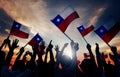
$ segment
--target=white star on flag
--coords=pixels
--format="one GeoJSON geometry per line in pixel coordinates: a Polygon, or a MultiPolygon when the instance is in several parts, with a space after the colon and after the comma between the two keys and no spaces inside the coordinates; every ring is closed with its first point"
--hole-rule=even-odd
{"type": "Polygon", "coordinates": [[[18,27],[18,25],[15,26],[18,27]]]}
{"type": "Polygon", "coordinates": [[[99,31],[102,33],[105,31],[102,29],[99,31]]]}
{"type": "Polygon", "coordinates": [[[14,26],[17,28],[19,28],[19,25],[17,24],[14,26]]]}
{"type": "Polygon", "coordinates": [[[60,19],[58,17],[57,22],[60,22],[60,19]]]}
{"type": "Polygon", "coordinates": [[[37,42],[38,41],[41,39],[37,38],[37,42]]]}
{"type": "Polygon", "coordinates": [[[80,29],[83,30],[82,26],[80,29]]]}

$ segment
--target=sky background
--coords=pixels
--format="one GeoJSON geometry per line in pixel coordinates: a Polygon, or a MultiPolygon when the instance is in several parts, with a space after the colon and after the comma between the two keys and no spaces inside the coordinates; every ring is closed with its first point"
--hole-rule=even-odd
{"type": "MultiPolygon", "coordinates": [[[[91,25],[92,25],[96,28],[93,30],[95,30],[102,25],[109,29],[116,23],[114,22],[120,22],[120,8],[119,3],[120,5],[120,0],[0,0],[0,44],[1,46],[1,44],[6,37],[7,39],[7,37],[12,26],[13,21],[15,20],[20,23],[27,27],[26,32],[27,30],[30,34],[30,35],[29,39],[21,39],[14,36],[11,36],[10,39],[15,39],[15,38],[19,39],[19,46],[21,47],[25,45],[36,33],[39,33],[46,43],[46,45],[50,43],[48,42],[53,39],[52,43],[54,46],[55,48],[55,45],[59,45],[60,49],[61,49],[65,42],[66,43],[70,43],[70,40],[54,25],[51,21],[56,15],[62,13],[65,8],[69,6],[73,8],[79,14],[80,18],[75,19],[68,27],[66,31],[64,32],[73,40],[79,43],[79,49],[77,53],[78,59],[80,59],[82,60],[84,51],[85,52],[89,53],[88,52],[86,48],[86,43],[83,39],[80,33],[78,32],[77,27],[81,25],[85,25],[83,26],[87,28],[91,25]]],[[[93,52],[94,54],[95,47],[95,43],[99,43],[100,47],[100,51],[106,53],[106,54],[110,52],[110,50],[108,46],[102,41],[102,39],[95,34],[94,31],[93,31],[86,36],[85,35],[85,39],[91,44],[93,52]]],[[[117,46],[119,52],[120,50],[120,32],[108,43],[113,46],[117,46]]],[[[70,52],[71,50],[69,45],[65,50],[65,54],[69,54],[70,56],[70,52]]],[[[26,50],[28,50],[32,51],[30,46],[28,45],[27,44],[26,50]]]]}

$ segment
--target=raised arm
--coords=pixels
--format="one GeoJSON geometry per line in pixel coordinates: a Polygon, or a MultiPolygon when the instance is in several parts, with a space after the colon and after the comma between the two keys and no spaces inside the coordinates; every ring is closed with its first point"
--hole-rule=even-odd
{"type": "Polygon", "coordinates": [[[59,47],[58,45],[55,46],[56,56],[56,63],[58,63],[59,65],[63,52],[66,47],[67,47],[68,43],[65,43],[60,52],[59,47]]]}
{"type": "Polygon", "coordinates": [[[89,44],[87,44],[87,48],[89,52],[90,56],[91,63],[94,67],[95,70],[97,67],[94,55],[93,54],[91,49],[91,45],[89,44]]]}
{"type": "Polygon", "coordinates": [[[88,50],[90,55],[90,59],[94,60],[95,62],[95,59],[91,49],[91,45],[88,43],[86,47],[87,47],[88,50]]]}
{"type": "Polygon", "coordinates": [[[0,52],[2,49],[4,45],[6,48],[7,44],[9,49],[10,49],[10,41],[8,36],[3,42],[1,46],[0,47],[0,52]]]}
{"type": "Polygon", "coordinates": [[[98,65],[98,67],[102,68],[103,64],[102,59],[102,55],[99,50],[99,46],[96,42],[96,57],[98,65]]]}
{"type": "Polygon", "coordinates": [[[10,48],[8,54],[6,58],[5,64],[8,66],[10,65],[10,62],[14,53],[13,54],[14,49],[18,48],[19,47],[18,44],[19,40],[15,39],[15,41],[14,39],[11,46],[10,44],[10,48]]]}
{"type": "Polygon", "coordinates": [[[39,52],[38,45],[34,45],[32,48],[33,52],[33,54],[31,58],[32,61],[35,61],[36,57],[36,54],[39,52]]]}
{"type": "Polygon", "coordinates": [[[24,51],[24,47],[21,47],[18,55],[16,59],[17,60],[19,60],[22,55],[24,51]]]}
{"type": "MultiPolygon", "coordinates": [[[[44,59],[45,63],[47,63],[48,53],[48,52],[52,51],[53,45],[51,44],[52,40],[51,40],[47,48],[46,49],[45,60],[44,59]]],[[[52,56],[50,56],[50,59],[52,59],[52,56]]]]}
{"type": "Polygon", "coordinates": [[[73,41],[72,40],[70,44],[71,44],[72,53],[72,57],[76,57],[76,52],[77,52],[79,48],[79,44],[73,41]]]}
{"type": "Polygon", "coordinates": [[[38,64],[43,63],[43,61],[42,57],[45,52],[44,52],[46,45],[45,47],[45,43],[46,42],[42,41],[40,46],[40,50],[37,49],[36,52],[37,50],[38,58],[38,62],[37,60],[38,64]]]}
{"type": "Polygon", "coordinates": [[[20,59],[20,58],[22,55],[24,51],[24,47],[23,47],[21,48],[20,49],[18,55],[12,68],[12,70],[21,70],[25,67],[23,66],[21,65],[23,65],[23,61],[21,60],[20,59]]]}
{"type": "Polygon", "coordinates": [[[61,54],[63,54],[64,49],[68,46],[68,42],[67,44],[66,42],[61,50],[61,54]]]}
{"type": "MultiPolygon", "coordinates": [[[[49,52],[50,50],[50,62],[55,62],[53,52],[52,50],[53,46],[50,42],[49,50],[50,48],[49,52]]],[[[51,40],[51,42],[52,42],[52,41],[51,40]]]]}
{"type": "Polygon", "coordinates": [[[77,68],[77,55],[76,54],[79,49],[79,44],[77,42],[71,41],[70,46],[71,44],[72,54],[72,58],[71,67],[73,70],[73,72],[75,72],[77,68]]]}
{"type": "Polygon", "coordinates": [[[120,74],[120,64],[118,56],[117,49],[116,47],[112,46],[111,49],[112,53],[113,51],[114,56],[113,60],[115,63],[116,68],[117,66],[117,70],[119,71],[120,74]]]}

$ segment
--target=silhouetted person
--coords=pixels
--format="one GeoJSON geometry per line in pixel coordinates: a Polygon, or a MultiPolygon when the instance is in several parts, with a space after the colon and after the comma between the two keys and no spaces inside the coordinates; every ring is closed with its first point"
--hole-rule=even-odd
{"type": "Polygon", "coordinates": [[[50,77],[54,77],[54,66],[55,62],[53,52],[52,50],[53,46],[51,43],[53,41],[51,40],[47,48],[46,47],[46,52],[45,56],[44,65],[45,65],[43,71],[44,69],[44,73],[48,73],[43,76],[47,77],[49,76],[50,77]],[[50,56],[50,60],[47,62],[48,56],[48,52],[50,56]]]}
{"type": "Polygon", "coordinates": [[[115,65],[111,64],[110,65],[110,60],[107,65],[107,63],[105,64],[104,65],[105,76],[108,77],[117,77],[117,69],[116,71],[115,65]]]}
{"type": "MultiPolygon", "coordinates": [[[[43,40],[40,46],[39,45],[35,45],[33,48],[33,52],[38,55],[37,66],[33,68],[35,69],[32,69],[32,73],[30,77],[44,77],[44,73],[45,75],[44,70],[44,62],[42,58],[44,52],[45,46],[45,42],[43,40]]],[[[29,61],[27,64],[29,65],[29,61]]],[[[33,59],[32,62],[34,61],[33,59]]],[[[34,54],[34,56],[35,56],[35,55],[34,54]]]]}
{"type": "Polygon", "coordinates": [[[36,66],[36,59],[35,61],[36,57],[36,53],[37,55],[36,48],[37,50],[37,45],[36,45],[32,47],[33,51],[33,55],[32,53],[31,58],[29,62],[27,62],[27,65],[26,65],[28,69],[33,70],[35,70],[36,66]]]}
{"type": "Polygon", "coordinates": [[[25,69],[25,64],[23,60],[20,60],[20,58],[22,55],[24,51],[24,47],[23,46],[20,50],[18,55],[13,66],[12,70],[16,71],[17,70],[24,71],[25,69]]]}
{"type": "Polygon", "coordinates": [[[9,51],[6,58],[5,65],[9,67],[10,63],[11,60],[14,53],[14,49],[15,49],[19,46],[17,45],[19,40],[15,39],[15,41],[14,39],[11,46],[9,41],[8,45],[9,47],[9,51]]]}
{"type": "Polygon", "coordinates": [[[113,53],[114,54],[113,57],[110,56],[113,61],[114,61],[116,70],[117,70],[117,74],[116,72],[117,76],[118,77],[120,77],[120,67],[119,56],[117,52],[117,48],[112,46],[111,45],[111,50],[113,53]]]}
{"type": "Polygon", "coordinates": [[[60,57],[62,57],[64,49],[67,47],[68,43],[65,43],[60,52],[59,47],[58,45],[55,46],[56,54],[56,62],[54,68],[55,69],[54,74],[55,77],[64,77],[62,75],[62,71],[60,70],[63,70],[59,67],[61,64],[61,60],[64,60],[60,57]]]}
{"type": "MultiPolygon", "coordinates": [[[[62,51],[57,50],[57,49],[56,47],[57,52],[57,56],[61,59],[56,58],[59,60],[56,60],[60,62],[56,62],[58,66],[55,65],[56,68],[58,68],[57,72],[58,70],[59,74],[57,74],[62,76],[60,77],[74,77],[76,74],[77,64],[77,60],[76,53],[79,48],[79,44],[74,42],[75,41],[71,41],[70,46],[71,44],[72,55],[72,59],[68,56],[67,55],[63,55],[63,52],[64,48],[69,44],[65,44],[62,51]],[[62,67],[60,70],[59,65],[60,63],[62,67]],[[58,63],[59,63],[59,64],[58,65],[58,63]]],[[[58,77],[60,76],[55,76],[58,77]]]]}
{"type": "Polygon", "coordinates": [[[87,77],[97,77],[96,73],[97,69],[97,68],[94,56],[92,52],[90,44],[87,44],[87,48],[89,52],[90,56],[90,59],[84,59],[81,64],[80,66],[84,73],[84,76],[87,77]]]}
{"type": "Polygon", "coordinates": [[[96,42],[96,51],[95,49],[96,54],[96,58],[98,66],[97,69],[97,77],[105,77],[103,66],[103,59],[104,55],[103,57],[99,50],[99,46],[96,42]]]}
{"type": "Polygon", "coordinates": [[[0,77],[1,77],[1,74],[2,68],[5,62],[5,55],[6,55],[4,51],[2,51],[2,48],[7,46],[5,45],[10,45],[10,43],[9,36],[8,38],[4,40],[4,41],[0,47],[0,77]]]}
{"type": "Polygon", "coordinates": [[[22,60],[25,64],[26,65],[28,61],[27,59],[27,55],[29,55],[31,57],[32,56],[32,52],[28,51],[27,50],[23,56],[22,60]]]}

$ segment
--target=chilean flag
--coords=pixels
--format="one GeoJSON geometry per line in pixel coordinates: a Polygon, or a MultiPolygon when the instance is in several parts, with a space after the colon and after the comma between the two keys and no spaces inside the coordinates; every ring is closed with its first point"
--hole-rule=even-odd
{"type": "Polygon", "coordinates": [[[72,8],[68,7],[70,8],[65,9],[62,13],[57,15],[53,20],[50,20],[64,33],[68,26],[74,19],[79,18],[79,16],[76,11],[75,12],[72,8]]]}
{"type": "Polygon", "coordinates": [[[38,44],[43,40],[41,36],[37,33],[28,43],[28,44],[32,46],[36,45],[40,45],[38,44]]]}
{"type": "Polygon", "coordinates": [[[83,37],[93,30],[94,28],[94,26],[92,25],[89,27],[85,29],[83,25],[82,25],[78,27],[77,28],[79,32],[80,32],[83,37]]]}
{"type": "Polygon", "coordinates": [[[87,53],[84,53],[84,58],[89,58],[91,56],[87,53]]]}
{"type": "Polygon", "coordinates": [[[95,29],[95,33],[100,37],[101,37],[101,38],[105,43],[109,43],[113,38],[120,30],[120,23],[116,23],[110,30],[107,30],[104,26],[100,26],[96,31],[95,29]]]}
{"type": "Polygon", "coordinates": [[[22,28],[26,28],[28,27],[23,26],[25,27],[21,26],[23,25],[19,23],[15,21],[14,20],[12,28],[10,32],[10,35],[12,35],[22,38],[27,39],[29,35],[29,34],[23,31],[22,28]]]}

